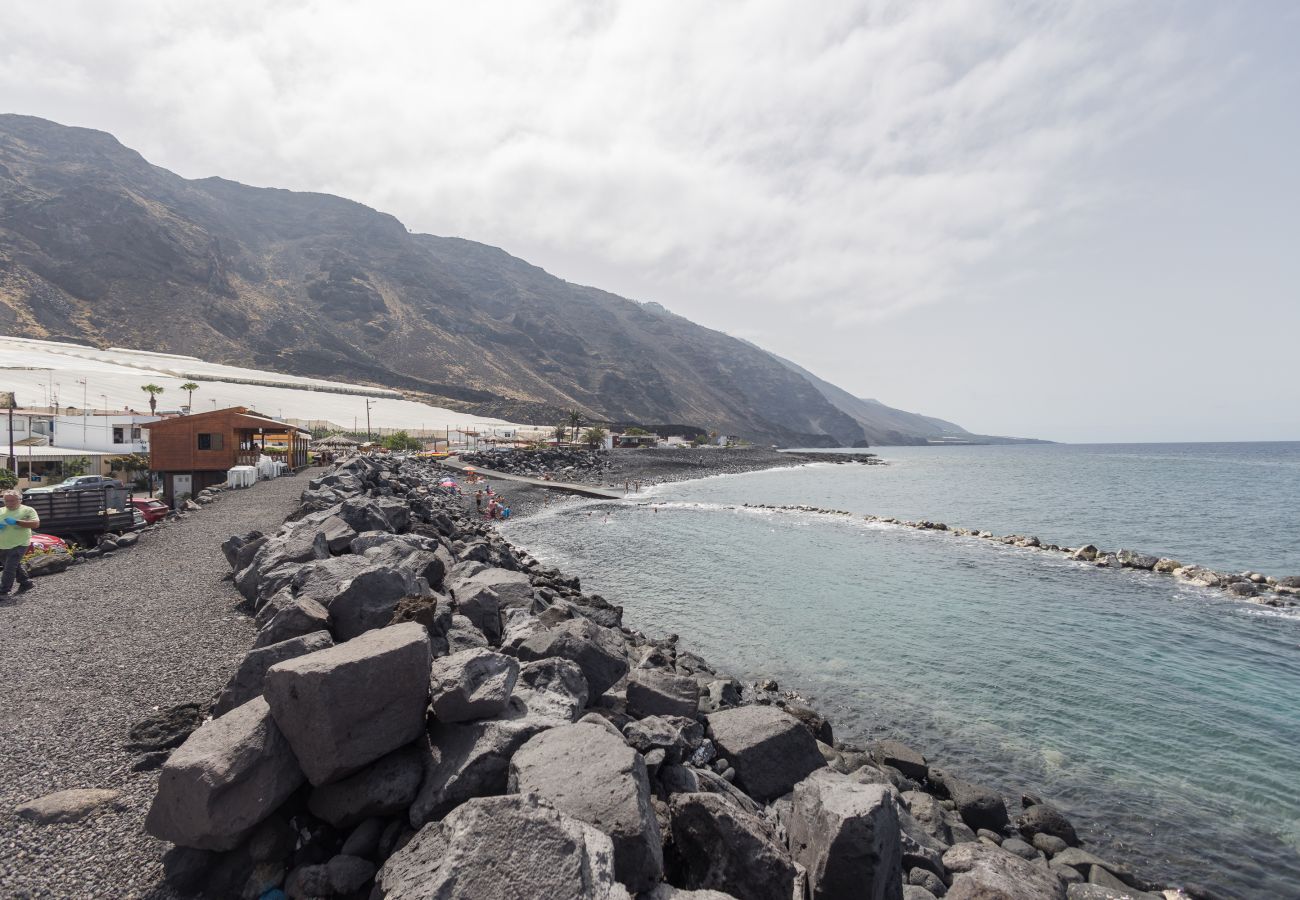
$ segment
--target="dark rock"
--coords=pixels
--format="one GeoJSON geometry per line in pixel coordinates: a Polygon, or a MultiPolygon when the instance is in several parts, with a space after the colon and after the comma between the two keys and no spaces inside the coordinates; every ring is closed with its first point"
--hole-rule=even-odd
{"type": "Polygon", "coordinates": [[[901,894],[902,878],[899,825],[896,806],[891,792],[883,786],[858,784],[837,773],[819,769],[794,787],[793,804],[787,829],[791,854],[807,870],[808,894],[812,900],[831,900],[842,897],[894,898],[901,894]]]}
{"type": "Polygon", "coordinates": [[[868,749],[874,761],[880,766],[891,766],[908,778],[921,782],[928,778],[929,768],[925,757],[919,752],[896,740],[884,740],[870,744],[868,749]]]}
{"type": "Polygon", "coordinates": [[[832,726],[820,713],[809,707],[792,703],[787,703],[782,707],[787,713],[802,722],[815,739],[827,745],[832,745],[834,742],[832,726]]]}
{"type": "Polygon", "coordinates": [[[700,692],[698,683],[693,677],[676,675],[649,669],[638,669],[630,673],[627,686],[627,706],[629,715],[639,719],[648,716],[668,716],[693,717],[697,714],[700,692]]]}
{"type": "Polygon", "coordinates": [[[129,752],[149,752],[167,750],[181,745],[202,723],[206,715],[204,708],[198,703],[187,703],[170,707],[132,725],[128,733],[128,740],[124,746],[129,752]]]}
{"type": "Polygon", "coordinates": [[[386,567],[376,567],[361,571],[340,585],[339,593],[326,605],[333,623],[335,634],[341,642],[351,640],[373,629],[382,628],[390,623],[399,601],[416,591],[416,585],[409,575],[398,570],[386,567]]]}
{"type": "Polygon", "coordinates": [[[801,723],[778,708],[766,706],[747,706],[711,714],[707,717],[709,733],[719,752],[727,758],[736,769],[737,784],[758,802],[765,802],[788,792],[800,781],[824,764],[815,739],[801,723]]]}
{"type": "Polygon", "coordinates": [[[582,671],[592,696],[600,696],[628,672],[628,663],[625,643],[620,633],[597,625],[586,619],[575,619],[531,636],[519,646],[517,653],[520,660],[531,661],[554,657],[568,659],[576,663],[582,671]]]}
{"type": "Polygon", "coordinates": [[[670,800],[676,880],[684,888],[718,890],[746,900],[791,900],[798,875],[793,859],[762,819],[740,808],[720,795],[709,793],[673,794],[670,800]]]}
{"type": "Polygon", "coordinates": [[[443,820],[425,825],[412,840],[388,859],[378,874],[371,900],[477,900],[481,898],[572,898],[578,900],[627,900],[628,894],[614,879],[614,849],[610,838],[593,827],[555,810],[533,796],[513,796],[470,800],[443,820]]]}
{"type": "Polygon", "coordinates": [[[1036,849],[1042,852],[1050,858],[1069,846],[1066,841],[1056,836],[1040,832],[1032,836],[1032,846],[1036,849]]]}
{"type": "Polygon", "coordinates": [[[325,864],[299,866],[291,873],[286,881],[286,892],[291,900],[342,895],[349,894],[362,888],[375,874],[375,866],[367,860],[356,857],[340,855],[332,858],[325,864]]]}
{"type": "Polygon", "coordinates": [[[965,824],[977,831],[983,827],[1001,834],[1010,823],[1005,803],[997,793],[987,788],[935,770],[931,770],[931,778],[954,803],[965,824]]]}
{"type": "Polygon", "coordinates": [[[663,870],[661,836],[651,804],[647,770],[641,755],[627,745],[617,733],[599,725],[581,722],[545,731],[531,738],[510,759],[508,790],[512,793],[529,793],[538,795],[561,812],[592,825],[610,836],[614,844],[616,877],[633,892],[647,890],[660,880],[663,870]]]}
{"type": "MultiPolygon", "coordinates": [[[[290,594],[279,608],[273,611],[266,623],[260,629],[255,640],[254,649],[262,648],[298,637],[329,629],[330,617],[326,608],[308,597],[294,597],[290,594]]],[[[273,597],[258,613],[259,618],[276,601],[273,597]]]]}
{"type": "Polygon", "coordinates": [[[485,649],[475,649],[461,652],[433,661],[431,681],[432,709],[438,721],[452,723],[493,717],[503,711],[509,700],[519,674],[520,665],[516,659],[485,649]]]}
{"type": "Polygon", "coordinates": [[[332,515],[321,522],[319,528],[325,539],[329,552],[336,555],[349,551],[353,540],[357,536],[357,532],[339,515],[332,515]]]}
{"type": "Polygon", "coordinates": [[[624,726],[622,733],[628,744],[641,753],[647,754],[655,750],[663,750],[667,762],[675,764],[692,757],[695,752],[705,742],[703,725],[694,720],[681,717],[649,716],[643,719],[631,721],[624,726]]]}
{"type": "Polygon", "coordinates": [[[1069,846],[1077,847],[1080,842],[1075,829],[1066,817],[1058,809],[1046,804],[1037,804],[1026,809],[1016,820],[1016,826],[1022,836],[1028,840],[1033,840],[1035,835],[1044,834],[1059,838],[1069,846]]]}
{"type": "Polygon", "coordinates": [[[313,789],[308,805],[312,813],[337,828],[348,828],[370,817],[394,815],[405,811],[414,800],[424,774],[422,755],[413,745],[393,752],[345,779],[313,789]]]}
{"type": "Polygon", "coordinates": [[[981,842],[958,843],[945,853],[942,860],[946,868],[954,874],[947,896],[948,900],[984,900],[991,897],[1000,900],[1065,900],[1065,888],[1055,875],[1042,868],[1000,848],[981,842]]]}
{"type": "Polygon", "coordinates": [[[221,716],[263,693],[265,675],[271,667],[281,662],[332,647],[334,643],[328,631],[321,630],[304,636],[292,638],[272,645],[251,650],[245,657],[213,706],[212,712],[214,716],[221,716]]]}
{"type": "Polygon", "coordinates": [[[370,631],[344,644],[277,664],[266,673],[265,695],[277,722],[314,786],[343,778],[423,734],[432,659],[426,630],[413,622],[370,631]]]}
{"type": "Polygon", "coordinates": [[[197,849],[226,850],[236,846],[250,829],[271,813],[302,784],[303,772],[272,717],[266,701],[259,697],[200,727],[171,755],[161,772],[158,789],[144,826],[154,837],[197,849]]]}

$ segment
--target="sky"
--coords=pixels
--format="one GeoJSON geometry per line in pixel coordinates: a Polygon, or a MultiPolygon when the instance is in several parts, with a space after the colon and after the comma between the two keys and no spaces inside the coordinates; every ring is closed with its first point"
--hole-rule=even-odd
{"type": "Polygon", "coordinates": [[[0,10],[0,109],[108,131],[155,163],[189,178],[219,175],[249,184],[339,194],[395,215],[414,231],[463,237],[502,247],[562,278],[650,302],[783,355],[857,395],[957,422],[974,431],[1072,441],[1300,440],[1300,152],[1300,4],[1262,0],[1250,3],[1091,0],[947,2],[595,2],[547,0],[469,4],[418,2],[82,2],[14,0],[0,10]]]}

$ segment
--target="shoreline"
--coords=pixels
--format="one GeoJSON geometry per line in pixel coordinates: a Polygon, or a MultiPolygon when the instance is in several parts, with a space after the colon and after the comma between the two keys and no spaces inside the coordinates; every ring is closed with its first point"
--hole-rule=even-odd
{"type": "Polygon", "coordinates": [[[735,897],[801,897],[829,866],[847,866],[858,883],[913,900],[1014,885],[1017,897],[1112,896],[1079,891],[1088,882],[1137,896],[1206,900],[1213,891],[1167,887],[1082,848],[1067,818],[1040,797],[1025,797],[1018,815],[999,794],[942,769],[897,739],[858,745],[835,740],[832,722],[770,681],[745,684],[713,668],[675,635],[656,638],[622,625],[622,608],[583,591],[579,578],[543,565],[463,508],[466,500],[437,493],[438,468],[419,461],[353,459],[313,479],[279,532],[232,537],[222,548],[260,631],[212,714],[164,763],[147,829],[176,846],[163,857],[169,886],[187,895],[202,885],[217,894],[283,885],[290,895],[405,897],[430,878],[518,878],[539,894],[557,893],[575,858],[607,861],[582,876],[609,897],[673,897],[673,889],[725,891],[735,897]],[[472,848],[507,846],[502,828],[523,822],[564,831],[571,838],[483,856],[472,848]],[[844,850],[842,828],[869,828],[879,852],[868,859],[844,850]],[[460,856],[455,873],[439,870],[448,841],[460,856]],[[856,810],[844,821],[824,813],[844,802],[856,810]],[[300,833],[299,847],[276,835],[300,833]],[[230,786],[260,784],[254,795],[230,786]],[[611,814],[609,792],[624,799],[611,814]]]}

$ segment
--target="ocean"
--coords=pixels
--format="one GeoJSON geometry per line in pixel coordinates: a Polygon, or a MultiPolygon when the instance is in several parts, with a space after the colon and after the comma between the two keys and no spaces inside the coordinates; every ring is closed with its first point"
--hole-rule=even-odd
{"type": "Polygon", "coordinates": [[[740,679],[768,676],[810,698],[833,722],[837,738],[861,741],[893,736],[922,750],[933,764],[1003,791],[1014,816],[1021,791],[1039,793],[1070,815],[1093,852],[1129,862],[1147,875],[1205,883],[1235,897],[1300,897],[1300,613],[1235,600],[1152,573],[1097,568],[1052,554],[947,534],[864,522],[862,513],[937,521],[995,532],[1033,534],[1049,543],[1135,549],[1227,571],[1253,570],[1276,576],[1300,574],[1300,443],[1263,444],[1059,445],[880,448],[886,466],[819,464],[661,485],[621,503],[571,501],[503,527],[504,535],[545,562],[582,577],[584,589],[625,606],[625,623],[651,633],[678,632],[684,645],[740,679]],[[853,517],[745,508],[744,503],[825,507],[853,511],[853,517]]]}

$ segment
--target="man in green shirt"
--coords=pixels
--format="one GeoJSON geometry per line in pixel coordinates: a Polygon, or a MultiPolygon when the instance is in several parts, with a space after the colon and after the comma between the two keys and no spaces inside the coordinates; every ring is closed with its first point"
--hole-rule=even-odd
{"type": "Polygon", "coordinates": [[[3,492],[4,507],[0,511],[0,560],[3,564],[3,574],[0,578],[0,597],[10,594],[16,577],[19,585],[18,590],[20,594],[36,587],[22,567],[21,562],[30,544],[32,531],[40,526],[39,518],[35,510],[21,503],[21,494],[13,489],[3,492]]]}

